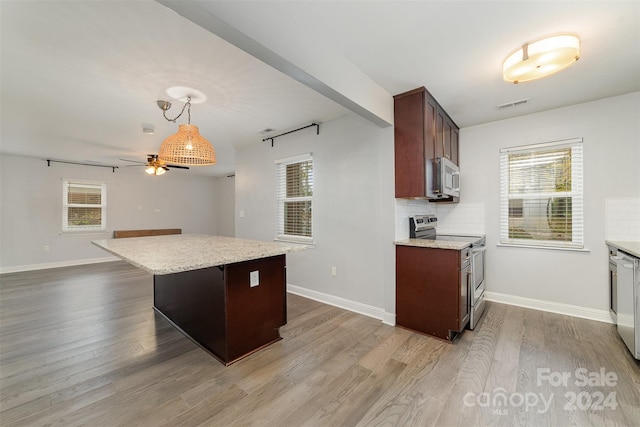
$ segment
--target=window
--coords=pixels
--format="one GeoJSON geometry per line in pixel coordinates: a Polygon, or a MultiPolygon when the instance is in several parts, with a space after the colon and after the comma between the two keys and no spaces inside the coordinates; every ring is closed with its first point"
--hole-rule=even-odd
{"type": "Polygon", "coordinates": [[[312,209],[313,187],[313,162],[311,153],[300,156],[276,161],[277,173],[277,193],[278,213],[277,240],[288,240],[308,242],[313,242],[313,220],[312,209]]]}
{"type": "Polygon", "coordinates": [[[507,244],[564,248],[583,248],[583,191],[582,170],[583,162],[582,138],[502,149],[500,156],[501,190],[501,211],[500,243],[507,244]]]}
{"type": "Polygon", "coordinates": [[[79,180],[63,179],[63,200],[62,229],[64,232],[81,231],[106,231],[106,183],[100,182],[92,182],[79,180]]]}

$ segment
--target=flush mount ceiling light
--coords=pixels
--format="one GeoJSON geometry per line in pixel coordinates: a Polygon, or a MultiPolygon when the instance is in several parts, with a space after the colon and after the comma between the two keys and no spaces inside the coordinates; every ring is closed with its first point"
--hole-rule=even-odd
{"type": "Polygon", "coordinates": [[[563,34],[543,38],[527,43],[509,55],[503,64],[503,77],[505,81],[516,84],[542,78],[556,73],[568,67],[580,58],[580,41],[577,36],[570,34],[563,34]]]}
{"type": "Polygon", "coordinates": [[[169,121],[174,122],[183,114],[186,108],[188,113],[188,124],[180,124],[177,133],[166,138],[161,145],[158,156],[162,161],[182,165],[196,166],[211,165],[216,164],[216,158],[215,151],[210,142],[200,135],[198,127],[190,124],[191,115],[190,111],[191,107],[192,96],[187,94],[186,99],[187,100],[180,113],[174,119],[168,118],[165,112],[171,108],[171,102],[158,99],[157,104],[163,112],[163,116],[169,121]]]}

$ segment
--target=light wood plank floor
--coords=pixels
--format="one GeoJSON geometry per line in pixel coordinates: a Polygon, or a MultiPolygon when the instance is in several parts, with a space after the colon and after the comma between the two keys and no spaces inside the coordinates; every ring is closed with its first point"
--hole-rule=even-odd
{"type": "Polygon", "coordinates": [[[125,426],[459,426],[545,426],[640,426],[640,364],[632,358],[616,334],[613,325],[492,303],[475,331],[466,331],[454,345],[384,324],[380,321],[293,295],[288,296],[289,323],[281,329],[283,340],[226,368],[178,332],[152,311],[152,277],[122,261],[101,264],[1,275],[0,280],[0,425],[5,426],[125,426]],[[584,375],[593,381],[582,385],[584,375]]]}

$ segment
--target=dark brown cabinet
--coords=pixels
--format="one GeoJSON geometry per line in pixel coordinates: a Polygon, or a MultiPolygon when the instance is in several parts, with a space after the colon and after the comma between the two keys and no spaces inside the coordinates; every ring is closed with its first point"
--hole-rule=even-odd
{"type": "MultiPolygon", "coordinates": [[[[422,87],[394,96],[395,180],[395,198],[423,198],[427,197],[426,178],[426,162],[438,157],[446,157],[458,166],[459,162],[459,129],[426,88],[422,87]]],[[[457,198],[441,199],[441,201],[458,202],[457,198]]]]}
{"type": "Polygon", "coordinates": [[[228,365],[280,339],[279,328],[287,323],[286,300],[286,263],[285,254],[229,264],[218,267],[212,267],[163,275],[154,275],[154,308],[191,339],[223,363],[228,365]],[[251,274],[256,272],[258,284],[251,284],[251,274]]]}
{"type": "Polygon", "coordinates": [[[469,320],[470,310],[470,249],[454,250],[396,245],[396,325],[450,341],[465,328],[469,320]]]}
{"type": "Polygon", "coordinates": [[[436,129],[435,152],[434,157],[445,157],[457,165],[459,165],[458,153],[459,137],[459,129],[448,115],[438,106],[436,122],[436,129]]]}

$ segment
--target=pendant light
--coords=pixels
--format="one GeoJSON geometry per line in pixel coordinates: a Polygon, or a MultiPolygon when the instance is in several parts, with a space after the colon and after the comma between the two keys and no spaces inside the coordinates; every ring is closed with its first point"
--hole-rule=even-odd
{"type": "Polygon", "coordinates": [[[206,165],[212,165],[216,164],[216,158],[215,151],[211,143],[200,134],[197,126],[190,124],[190,120],[191,96],[187,96],[187,101],[183,107],[181,112],[173,120],[166,116],[166,111],[171,108],[171,103],[167,101],[158,100],[157,104],[162,111],[165,118],[169,121],[175,122],[184,112],[186,107],[188,114],[188,124],[180,124],[177,133],[166,138],[161,145],[158,155],[159,159],[165,162],[181,165],[197,166],[206,165]]]}
{"type": "Polygon", "coordinates": [[[570,66],[580,58],[580,41],[577,36],[570,34],[563,34],[542,38],[526,44],[510,54],[503,63],[503,79],[514,84],[536,80],[556,73],[570,66]]]}

